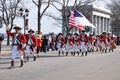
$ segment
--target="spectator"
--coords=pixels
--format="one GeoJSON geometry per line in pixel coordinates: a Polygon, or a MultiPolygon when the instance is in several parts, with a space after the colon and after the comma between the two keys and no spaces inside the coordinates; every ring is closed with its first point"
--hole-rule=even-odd
{"type": "MultiPolygon", "coordinates": [[[[4,39],[4,35],[2,34],[0,34],[0,56],[1,54],[1,48],[2,42],[4,39]]],[[[0,57],[1,59],[1,55],[0,57]]]]}
{"type": "Polygon", "coordinates": [[[39,52],[41,51],[42,42],[42,38],[41,40],[40,35],[38,35],[37,38],[37,53],[39,56],[39,52]]]}
{"type": "Polygon", "coordinates": [[[45,34],[42,40],[42,42],[43,52],[47,53],[46,52],[47,50],[48,40],[46,35],[45,34]]]}

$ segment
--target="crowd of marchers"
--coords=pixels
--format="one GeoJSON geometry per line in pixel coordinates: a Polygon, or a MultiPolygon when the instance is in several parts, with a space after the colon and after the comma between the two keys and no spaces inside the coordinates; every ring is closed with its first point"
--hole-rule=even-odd
{"type": "MultiPolygon", "coordinates": [[[[10,32],[8,26],[6,29],[7,36],[8,35],[12,37],[12,41],[11,58],[11,66],[9,67],[10,69],[14,68],[15,61],[17,53],[20,57],[20,67],[22,67],[24,63],[24,61],[29,61],[31,53],[32,55],[33,53],[33,61],[36,61],[37,56],[39,56],[41,52],[43,52],[47,53],[47,51],[57,51],[58,55],[58,56],[63,55],[67,56],[70,55],[74,56],[77,55],[83,56],[87,56],[88,52],[96,52],[98,51],[102,53],[113,52],[113,51],[116,47],[116,43],[118,44],[120,39],[115,37],[112,33],[110,33],[104,32],[99,35],[94,35],[92,34],[88,35],[85,30],[81,30],[81,32],[80,33],[76,33],[72,34],[70,33],[65,36],[61,33],[59,33],[56,35],[53,33],[48,34],[50,35],[42,35],[42,33],[38,34],[37,35],[33,29],[28,30],[28,32],[27,34],[23,34],[21,31],[22,28],[16,25],[13,29],[16,31],[14,32],[10,32]]],[[[4,40],[4,36],[0,36],[0,41],[2,42],[4,40]]]]}

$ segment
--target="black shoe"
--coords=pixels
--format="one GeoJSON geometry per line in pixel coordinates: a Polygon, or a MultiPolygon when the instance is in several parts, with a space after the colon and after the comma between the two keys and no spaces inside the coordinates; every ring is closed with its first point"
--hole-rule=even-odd
{"type": "Polygon", "coordinates": [[[84,54],[83,52],[81,56],[84,56],[84,54]]]}
{"type": "Polygon", "coordinates": [[[71,52],[71,55],[73,55],[73,52],[71,52]]]}
{"type": "Polygon", "coordinates": [[[105,53],[107,53],[107,49],[105,49],[105,53]]]}
{"type": "Polygon", "coordinates": [[[14,69],[14,66],[10,66],[9,69],[14,69]]]}
{"type": "Polygon", "coordinates": [[[68,52],[66,52],[66,56],[68,56],[68,52]]]}
{"type": "Polygon", "coordinates": [[[113,48],[112,51],[113,53],[113,48]]]}
{"type": "Polygon", "coordinates": [[[27,56],[27,61],[29,61],[29,56],[27,56]]]}
{"type": "Polygon", "coordinates": [[[21,64],[20,67],[23,67],[23,60],[21,60],[21,64]]]}
{"type": "Polygon", "coordinates": [[[13,69],[14,67],[14,61],[11,61],[11,67],[10,65],[9,69],[13,69]]]}
{"type": "Polygon", "coordinates": [[[76,53],[79,55],[79,52],[76,53]]]}
{"type": "Polygon", "coordinates": [[[36,61],[36,57],[35,55],[33,61],[36,61]]]}
{"type": "Polygon", "coordinates": [[[59,56],[60,54],[60,50],[58,54],[59,56]]]}
{"type": "Polygon", "coordinates": [[[86,51],[85,56],[87,56],[87,52],[86,51]]]}
{"type": "Polygon", "coordinates": [[[75,52],[74,51],[73,56],[75,56],[75,52]]]}

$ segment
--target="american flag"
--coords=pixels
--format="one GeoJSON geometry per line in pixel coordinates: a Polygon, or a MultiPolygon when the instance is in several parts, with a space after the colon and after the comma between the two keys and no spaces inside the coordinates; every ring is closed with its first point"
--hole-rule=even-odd
{"type": "Polygon", "coordinates": [[[86,26],[88,26],[94,28],[96,27],[91,23],[90,22],[83,14],[75,9],[74,12],[74,17],[75,27],[81,29],[81,30],[86,26]]]}
{"type": "Polygon", "coordinates": [[[70,13],[69,22],[69,26],[77,28],[81,30],[83,30],[85,26],[89,26],[93,28],[95,28],[95,26],[89,22],[89,20],[80,12],[75,9],[73,12],[71,9],[70,13]]]}
{"type": "Polygon", "coordinates": [[[69,21],[68,25],[73,27],[75,23],[74,20],[74,11],[70,10],[70,14],[69,21]]]}

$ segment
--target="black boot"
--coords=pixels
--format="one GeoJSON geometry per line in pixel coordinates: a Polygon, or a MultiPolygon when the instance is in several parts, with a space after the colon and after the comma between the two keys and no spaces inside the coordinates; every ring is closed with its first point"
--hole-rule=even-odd
{"type": "Polygon", "coordinates": [[[71,52],[71,55],[73,55],[73,52],[71,52]]]}
{"type": "Polygon", "coordinates": [[[58,54],[59,56],[60,54],[60,50],[58,54]]]}
{"type": "Polygon", "coordinates": [[[79,52],[76,53],[79,55],[79,52]]]}
{"type": "Polygon", "coordinates": [[[105,53],[107,53],[107,49],[105,49],[105,53]]]}
{"type": "Polygon", "coordinates": [[[75,52],[74,51],[73,56],[75,56],[75,52]]]}
{"type": "Polygon", "coordinates": [[[35,55],[33,61],[36,61],[36,57],[35,55]]]}
{"type": "Polygon", "coordinates": [[[9,69],[13,69],[14,67],[14,61],[11,61],[11,67],[10,65],[9,69]]]}
{"type": "Polygon", "coordinates": [[[99,49],[96,49],[96,53],[98,50],[99,49]]]}
{"type": "Polygon", "coordinates": [[[66,56],[68,56],[68,52],[66,52],[66,56]]]}
{"type": "Polygon", "coordinates": [[[109,51],[110,53],[110,48],[109,51]]]}
{"type": "Polygon", "coordinates": [[[111,49],[112,51],[113,53],[113,49],[111,49]]]}
{"type": "Polygon", "coordinates": [[[64,55],[64,51],[62,51],[62,55],[64,55]]]}
{"type": "Polygon", "coordinates": [[[84,55],[83,51],[81,56],[85,56],[84,55]]]}
{"type": "Polygon", "coordinates": [[[86,51],[85,56],[87,56],[87,52],[86,51]]]}
{"type": "Polygon", "coordinates": [[[21,67],[23,67],[23,60],[21,60],[20,68],[21,67]]]}
{"type": "Polygon", "coordinates": [[[27,61],[29,61],[29,56],[27,56],[27,61]]]}

